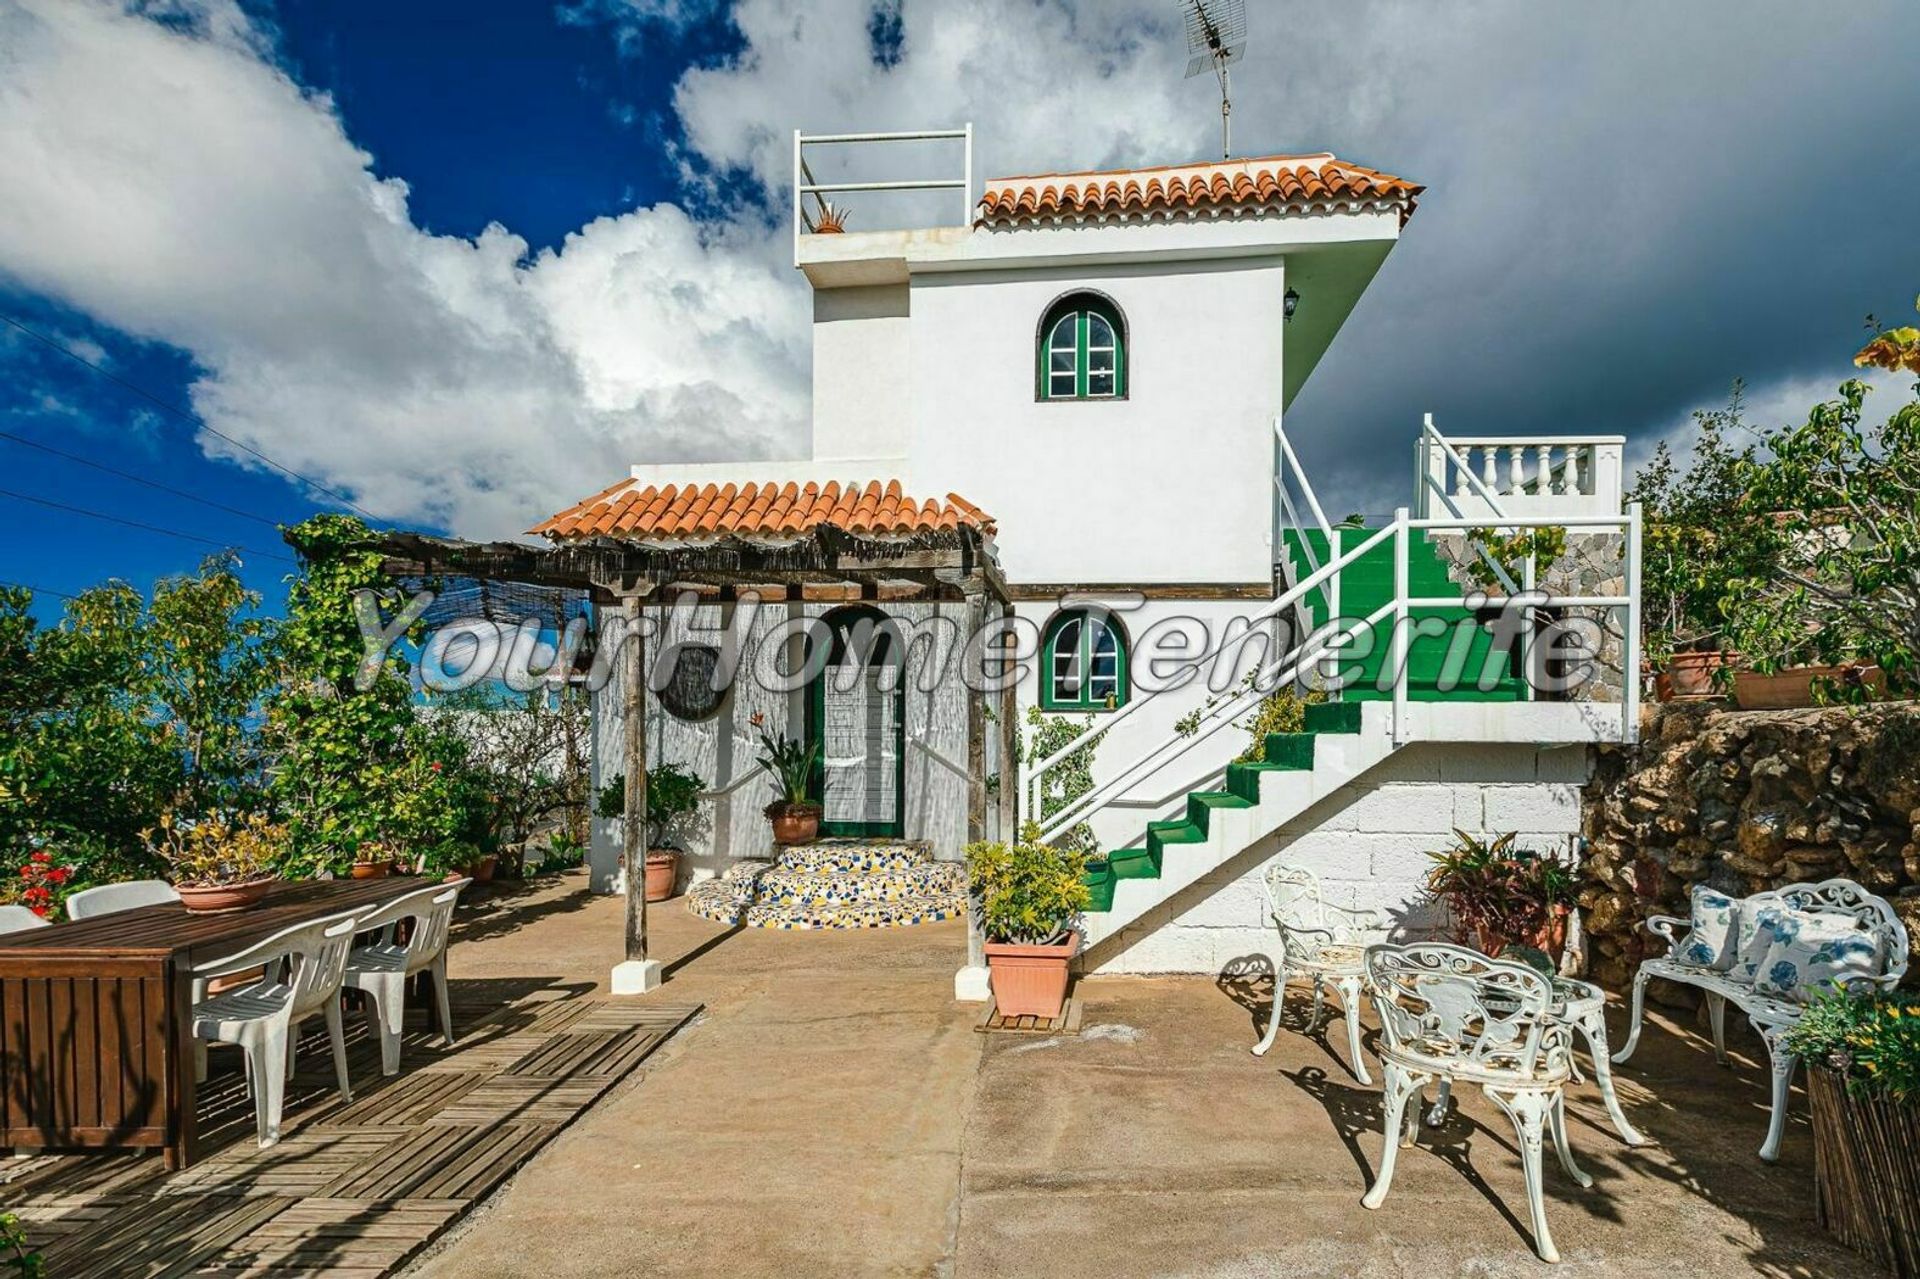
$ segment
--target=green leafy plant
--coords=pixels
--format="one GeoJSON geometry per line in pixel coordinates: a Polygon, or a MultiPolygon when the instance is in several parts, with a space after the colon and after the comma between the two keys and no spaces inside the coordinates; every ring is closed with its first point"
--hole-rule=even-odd
{"type": "Polygon", "coordinates": [[[760,736],[761,752],[756,762],[771,775],[775,799],[765,809],[769,818],[790,810],[819,811],[821,806],[809,798],[812,780],[821,755],[820,743],[807,743],[762,732],[760,736]]]}
{"type": "Polygon", "coordinates": [[[152,850],[169,865],[175,885],[196,887],[246,884],[272,877],[281,858],[288,834],[285,826],[271,822],[263,812],[240,816],[216,814],[193,820],[181,820],[171,813],[165,814],[149,837],[152,850]]]}
{"type": "MultiPolygon", "coordinates": [[[[1835,399],[1814,406],[1803,424],[1769,431],[1762,438],[1769,457],[1744,465],[1746,528],[1762,528],[1774,555],[1766,570],[1731,582],[1722,603],[1729,638],[1755,668],[1764,672],[1803,663],[1836,664],[1859,660],[1880,666],[1889,690],[1905,697],[1920,691],[1920,383],[1882,424],[1864,424],[1868,387],[1856,379],[1841,384],[1835,399]]],[[[1845,700],[1865,700],[1871,692],[1860,683],[1822,690],[1845,700]]]]}
{"type": "Polygon", "coordinates": [[[1459,941],[1476,942],[1491,954],[1509,944],[1536,944],[1570,908],[1578,880],[1572,867],[1557,857],[1516,848],[1517,833],[1509,832],[1485,841],[1456,828],[1451,847],[1428,855],[1433,864],[1426,882],[1431,896],[1444,903],[1460,928],[1459,941]]]}
{"type": "Polygon", "coordinates": [[[1722,602],[1733,580],[1765,574],[1773,545],[1770,529],[1751,529],[1741,502],[1747,486],[1743,474],[1759,455],[1746,422],[1742,383],[1735,382],[1725,407],[1694,412],[1695,441],[1684,469],[1663,441],[1636,475],[1625,498],[1642,503],[1643,531],[1641,582],[1643,647],[1649,662],[1663,666],[1675,652],[1723,648],[1722,602]]]}
{"type": "MultiPolygon", "coordinates": [[[[1087,738],[1084,743],[1053,765],[1043,777],[1039,789],[1039,820],[1043,825],[1092,790],[1095,753],[1104,736],[1104,730],[1087,738]]],[[[1045,714],[1037,705],[1027,707],[1023,762],[1031,767],[1067,746],[1097,723],[1095,715],[1077,717],[1045,714]]],[[[1086,856],[1098,857],[1095,835],[1090,824],[1081,821],[1064,834],[1066,842],[1086,856]]]]}
{"type": "Polygon", "coordinates": [[[995,943],[1044,944],[1057,940],[1079,912],[1085,909],[1091,898],[1085,882],[1086,858],[1075,848],[1040,843],[1040,824],[1029,820],[1023,827],[1018,841],[1010,845],[1000,841],[972,843],[964,850],[971,893],[976,903],[984,936],[995,943]]]}
{"type": "Polygon", "coordinates": [[[1502,595],[1506,593],[1506,585],[1492,567],[1496,562],[1517,587],[1522,583],[1523,563],[1531,558],[1540,569],[1551,566],[1566,553],[1566,529],[1556,526],[1530,529],[1511,534],[1503,534],[1489,528],[1471,529],[1466,535],[1470,545],[1476,543],[1485,551],[1485,557],[1475,553],[1463,567],[1482,589],[1502,595]]]}
{"type": "Polygon", "coordinates": [[[567,831],[557,830],[549,833],[546,849],[542,850],[539,864],[529,873],[538,874],[556,873],[580,867],[585,861],[586,849],[584,844],[567,831]]]}
{"type": "Polygon", "coordinates": [[[1920,1100],[1920,1004],[1911,993],[1830,991],[1810,1002],[1788,1037],[1788,1046],[1803,1062],[1836,1070],[1846,1078],[1849,1090],[1859,1095],[1881,1094],[1900,1102],[1920,1100]]]}
{"type": "Polygon", "coordinates": [[[0,1212],[0,1249],[4,1249],[0,1259],[17,1279],[42,1279],[45,1273],[43,1255],[30,1247],[25,1228],[14,1212],[0,1212]]]}
{"type": "MultiPolygon", "coordinates": [[[[647,770],[647,807],[648,848],[678,849],[670,840],[668,831],[674,821],[697,810],[700,797],[705,788],[703,780],[689,769],[676,763],[663,763],[647,770]]],[[[625,775],[616,775],[598,792],[596,812],[603,819],[621,819],[625,813],[625,775]]]]}

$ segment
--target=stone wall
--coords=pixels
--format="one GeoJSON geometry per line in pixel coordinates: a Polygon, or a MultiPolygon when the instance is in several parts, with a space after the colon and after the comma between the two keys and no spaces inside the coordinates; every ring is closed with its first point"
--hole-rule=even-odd
{"type": "MultiPolygon", "coordinates": [[[[1625,595],[1627,588],[1624,559],[1625,537],[1619,533],[1568,533],[1565,552],[1551,563],[1539,566],[1536,588],[1549,594],[1566,597],[1600,597],[1625,595]]],[[[1624,642],[1622,609],[1569,606],[1559,611],[1566,620],[1585,619],[1596,643],[1593,679],[1569,695],[1569,700],[1618,703],[1623,697],[1624,642]]],[[[1472,542],[1463,534],[1429,534],[1431,544],[1447,570],[1449,577],[1465,591],[1488,590],[1482,576],[1483,564],[1472,542]]]]}
{"type": "Polygon", "coordinates": [[[1310,868],[1320,879],[1329,899],[1345,906],[1385,909],[1398,939],[1426,938],[1446,932],[1446,913],[1427,899],[1424,883],[1431,853],[1447,847],[1455,827],[1481,836],[1516,831],[1522,847],[1563,851],[1580,829],[1582,787],[1589,777],[1588,747],[1417,742],[1408,746],[1134,922],[1086,956],[1089,970],[1105,973],[1222,973],[1253,956],[1271,956],[1277,940],[1263,901],[1263,876],[1274,861],[1310,868]]]}
{"type": "Polygon", "coordinates": [[[1891,899],[1912,928],[1920,927],[1920,755],[1920,706],[1741,712],[1716,704],[1669,704],[1648,708],[1639,745],[1600,747],[1584,797],[1587,886],[1582,895],[1592,974],[1605,985],[1623,985],[1654,941],[1640,925],[1649,914],[1686,915],[1688,886],[1701,881],[1734,895],[1837,876],[1850,878],[1891,899]]]}

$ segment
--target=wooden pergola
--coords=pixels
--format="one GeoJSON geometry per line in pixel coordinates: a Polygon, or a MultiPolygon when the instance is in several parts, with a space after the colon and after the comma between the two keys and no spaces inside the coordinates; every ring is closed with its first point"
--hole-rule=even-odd
{"type": "MultiPolygon", "coordinates": [[[[513,542],[473,543],[402,531],[379,539],[386,574],[396,578],[458,577],[586,591],[597,608],[619,608],[627,620],[617,656],[622,674],[625,772],[625,961],[614,972],[614,993],[644,993],[660,984],[661,964],[649,958],[644,878],[646,843],[646,651],[639,617],[646,601],[688,589],[721,603],[751,595],[762,599],[964,603],[966,636],[975,637],[991,618],[1012,614],[1012,603],[987,530],[965,522],[899,536],[870,536],[827,524],[783,537],[728,534],[698,539],[591,537],[545,547],[513,542]]],[[[968,690],[968,840],[985,839],[988,813],[986,699],[997,697],[999,777],[996,800],[1002,839],[1017,832],[1018,740],[1013,681],[991,695],[968,690]]],[[[967,964],[975,969],[984,964],[981,935],[970,911],[967,964]]]]}

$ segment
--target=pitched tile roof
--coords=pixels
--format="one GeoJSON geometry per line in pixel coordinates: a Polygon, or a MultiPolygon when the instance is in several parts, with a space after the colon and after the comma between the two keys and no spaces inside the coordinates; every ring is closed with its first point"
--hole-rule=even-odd
{"type": "Polygon", "coordinates": [[[1038,175],[988,181],[979,206],[979,225],[998,226],[1066,221],[1235,215],[1257,211],[1343,211],[1398,208],[1403,225],[1424,188],[1399,177],[1339,160],[1329,153],[1298,156],[1273,156],[1141,169],[1038,175]]]}
{"type": "Polygon", "coordinates": [[[944,502],[918,501],[903,494],[899,481],[856,483],[760,483],[654,487],[630,478],[586,499],[528,530],[560,542],[604,536],[636,541],[694,539],[725,536],[790,537],[826,526],[868,536],[903,536],[968,525],[990,535],[995,529],[990,517],[958,495],[948,494],[944,502]]]}

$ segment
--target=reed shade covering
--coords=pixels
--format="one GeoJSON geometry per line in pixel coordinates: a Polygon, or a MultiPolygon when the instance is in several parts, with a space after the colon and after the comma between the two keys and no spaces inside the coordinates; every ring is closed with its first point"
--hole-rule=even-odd
{"type": "Polygon", "coordinates": [[[1844,1076],[1828,1067],[1814,1066],[1807,1072],[1816,1160],[1817,1220],[1846,1246],[1872,1258],[1903,1279],[1920,1278],[1920,1108],[1876,1093],[1850,1096],[1844,1076]]]}
{"type": "Polygon", "coordinates": [[[424,886],[420,878],[277,883],[257,905],[228,914],[194,914],[176,901],[0,937],[0,1145],[22,1148],[161,1148],[169,1168],[184,1167],[194,1158],[196,1089],[190,1018],[190,963],[241,949],[292,925],[352,911],[365,911],[424,886]]]}

